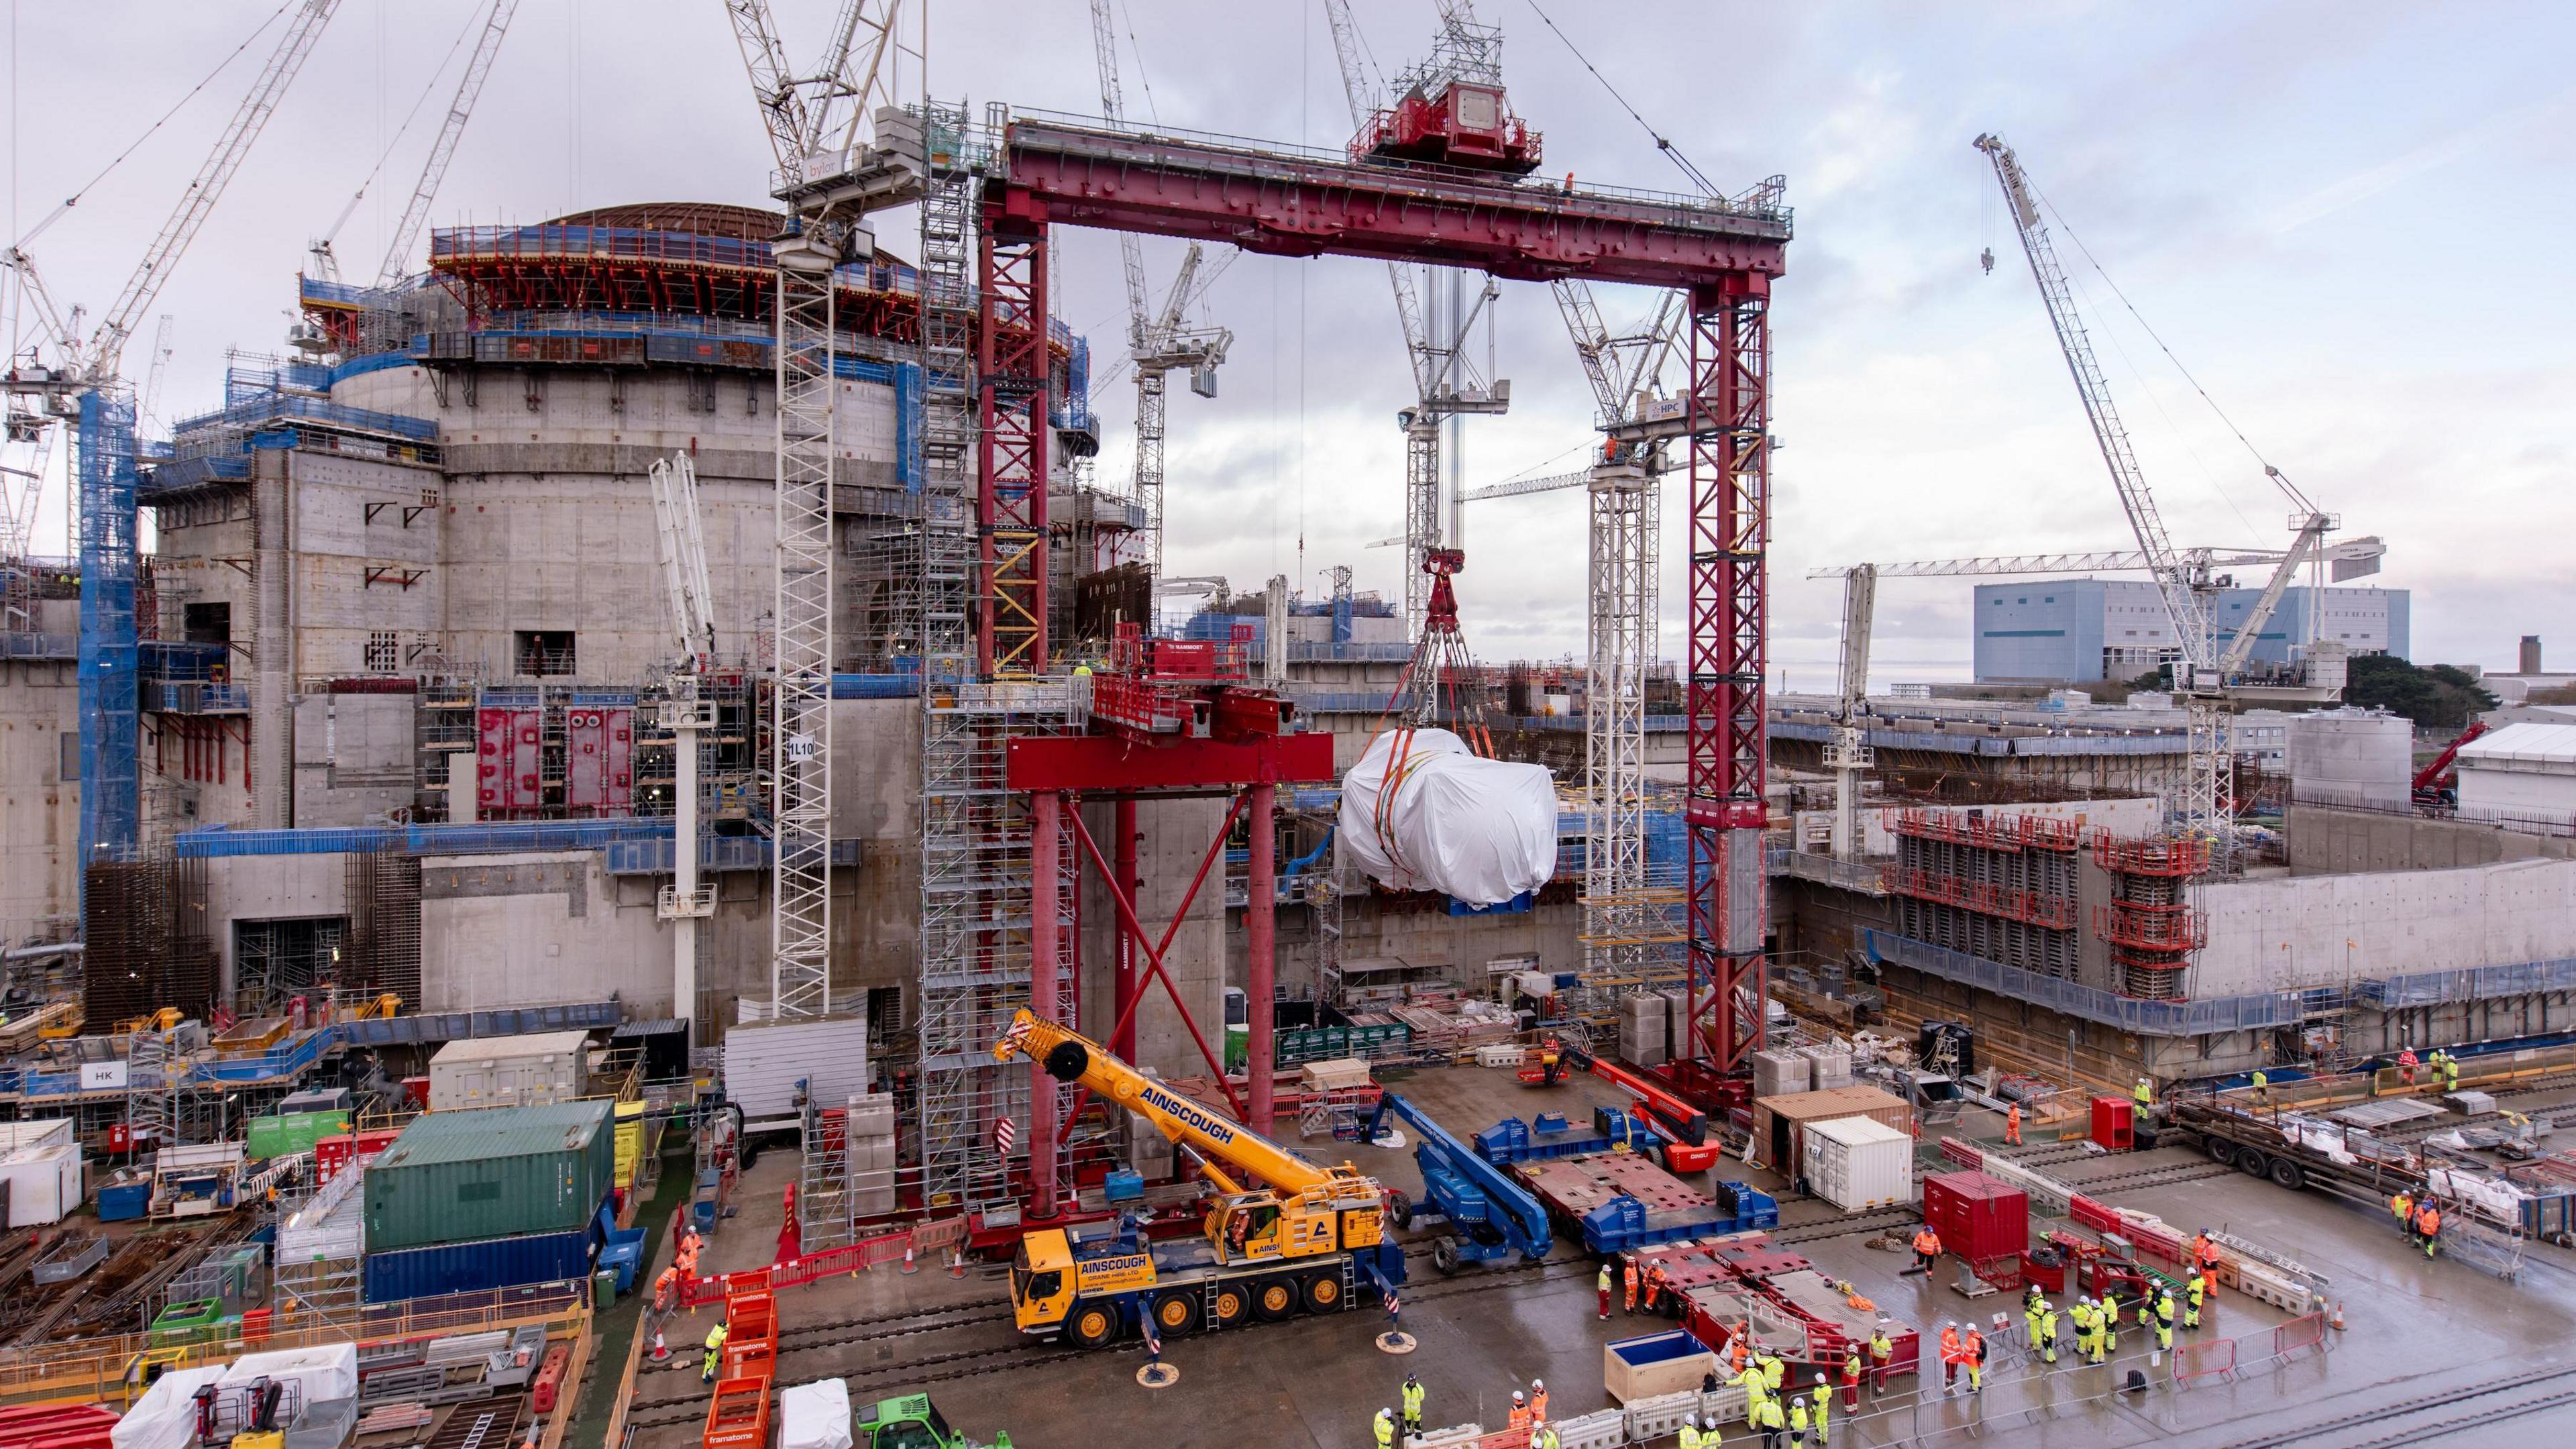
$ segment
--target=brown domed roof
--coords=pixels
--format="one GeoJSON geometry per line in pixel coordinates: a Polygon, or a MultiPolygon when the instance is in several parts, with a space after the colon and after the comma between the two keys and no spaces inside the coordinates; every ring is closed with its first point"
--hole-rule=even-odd
{"type": "Polygon", "coordinates": [[[704,202],[650,202],[596,208],[556,218],[547,225],[593,226],[662,231],[750,242],[769,242],[786,225],[783,214],[759,208],[704,202]]]}

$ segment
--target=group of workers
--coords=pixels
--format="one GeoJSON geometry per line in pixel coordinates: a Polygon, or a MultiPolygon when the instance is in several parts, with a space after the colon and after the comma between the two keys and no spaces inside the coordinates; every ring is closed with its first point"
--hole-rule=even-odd
{"type": "Polygon", "coordinates": [[[2458,1058],[2442,1048],[2433,1048],[2426,1058],[2421,1060],[2410,1046],[2403,1050],[2397,1059],[2403,1086],[2416,1086],[2419,1068],[2429,1065],[2444,1092],[2455,1092],[2459,1089],[2460,1067],[2458,1058]]]}
{"type": "MultiPolygon", "coordinates": [[[[1787,1369],[1785,1360],[1753,1344],[1748,1326],[1730,1337],[1729,1356],[1733,1383],[1746,1391],[1748,1424],[1762,1433],[1764,1449],[1780,1449],[1782,1435],[1787,1433],[1789,1445],[1804,1449],[1811,1431],[1819,1449],[1828,1444],[1833,1397],[1824,1373],[1815,1373],[1810,1394],[1784,1394],[1787,1369]]],[[[1704,1418],[1685,1422],[1679,1449],[1715,1449],[1722,1441],[1718,1422],[1704,1418]]],[[[1846,1410],[1856,1408],[1860,1373],[1857,1348],[1848,1354],[1844,1368],[1846,1410]]],[[[1892,1343],[1886,1340],[1883,1321],[1876,1338],[1892,1355],[1892,1343]]],[[[1704,1391],[1716,1388],[1715,1374],[1702,1384],[1704,1391]]]]}
{"type": "MultiPolygon", "coordinates": [[[[1513,1391],[1507,1427],[1516,1436],[1525,1435],[1529,1449],[1558,1449],[1558,1436],[1549,1421],[1549,1395],[1543,1380],[1534,1378],[1527,1390],[1513,1391]]],[[[1409,1436],[1420,1435],[1424,1428],[1424,1408],[1427,1392],[1416,1375],[1408,1373],[1400,1389],[1401,1421],[1393,1408],[1380,1408],[1371,1424],[1376,1449],[1393,1449],[1399,1433],[1409,1436]]]]}
{"type": "Polygon", "coordinates": [[[2429,1259],[2436,1256],[2443,1218],[2440,1208],[2429,1192],[2419,1200],[2402,1189],[2390,1199],[2392,1213],[2412,1246],[2421,1248],[2429,1259]]]}
{"type": "Polygon", "coordinates": [[[1641,1267],[1636,1258],[1628,1257],[1616,1277],[1611,1265],[1605,1261],[1596,1279],[1599,1318],[1606,1321],[1609,1316],[1615,1287],[1624,1286],[1623,1310],[1630,1315],[1639,1312],[1642,1291],[1643,1311],[1651,1314],[1662,1312],[1664,1303],[1671,1291],[1663,1266],[1658,1261],[1641,1267]]]}

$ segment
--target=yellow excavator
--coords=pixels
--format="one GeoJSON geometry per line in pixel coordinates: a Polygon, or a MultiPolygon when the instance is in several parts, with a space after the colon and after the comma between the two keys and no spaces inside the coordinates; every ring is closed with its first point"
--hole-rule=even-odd
{"type": "Polygon", "coordinates": [[[1141,1241],[1136,1219],[1123,1218],[1088,1235],[1072,1228],[1041,1228],[1023,1234],[1009,1285],[1020,1331],[1098,1348],[1138,1330],[1148,1314],[1164,1338],[1347,1308],[1360,1293],[1391,1294],[1404,1279],[1403,1254],[1384,1234],[1385,1189],[1350,1163],[1321,1167],[1148,1078],[1085,1037],[1021,1010],[993,1051],[996,1061],[1033,1060],[1057,1081],[1081,1085],[1123,1110],[1140,1114],[1198,1163],[1217,1191],[1200,1238],[1157,1244],[1141,1241]]]}

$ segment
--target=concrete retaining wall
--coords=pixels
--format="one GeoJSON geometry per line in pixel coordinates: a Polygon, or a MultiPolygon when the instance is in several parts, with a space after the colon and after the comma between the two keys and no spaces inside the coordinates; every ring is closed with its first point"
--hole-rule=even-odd
{"type": "Polygon", "coordinates": [[[2371,978],[2576,956],[2576,861],[2527,860],[2458,870],[2385,872],[2216,883],[2195,887],[2192,897],[2210,917],[2209,943],[2196,959],[2190,988],[2196,998],[2330,985],[2371,978]]]}

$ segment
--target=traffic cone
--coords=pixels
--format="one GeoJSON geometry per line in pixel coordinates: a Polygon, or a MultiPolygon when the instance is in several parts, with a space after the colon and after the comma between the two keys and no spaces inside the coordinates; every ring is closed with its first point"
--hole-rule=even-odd
{"type": "Polygon", "coordinates": [[[2344,1316],[2340,1302],[2336,1302],[2330,1322],[2331,1328],[2339,1332],[2345,1330],[2344,1316]]]}
{"type": "Polygon", "coordinates": [[[913,1248],[907,1245],[902,1262],[901,1271],[904,1275],[914,1275],[917,1271],[913,1248]]]}
{"type": "Polygon", "coordinates": [[[949,1271],[949,1276],[953,1279],[962,1279],[966,1277],[967,1273],[963,1258],[962,1249],[954,1249],[952,1253],[952,1260],[949,1271]]]}
{"type": "Polygon", "coordinates": [[[664,1336],[663,1330],[657,1325],[654,1331],[651,1352],[652,1359],[657,1363],[667,1361],[670,1355],[664,1336]]]}

